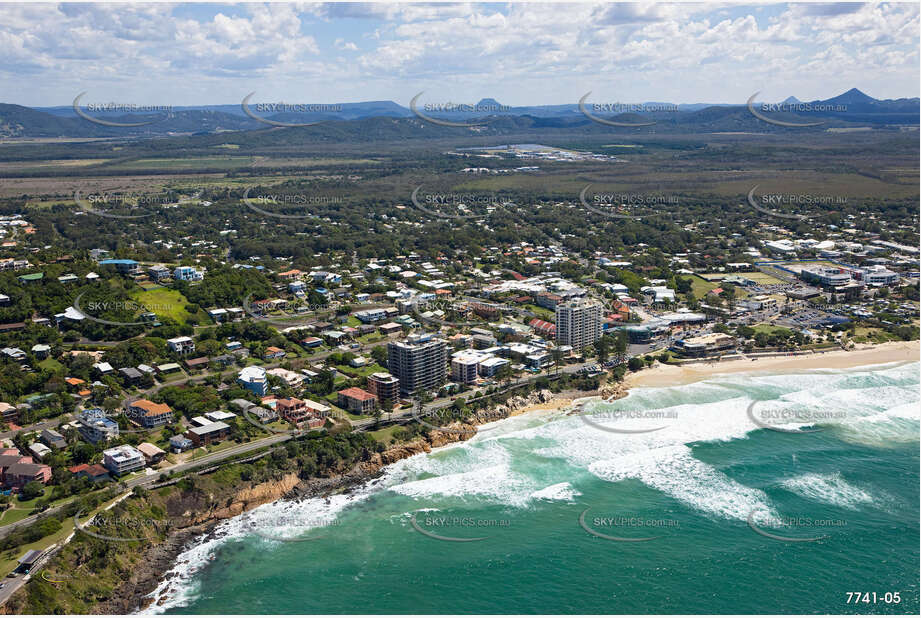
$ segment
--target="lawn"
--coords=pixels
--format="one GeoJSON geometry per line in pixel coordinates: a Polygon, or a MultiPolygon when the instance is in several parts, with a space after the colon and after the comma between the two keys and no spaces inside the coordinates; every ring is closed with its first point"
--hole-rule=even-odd
{"type": "Polygon", "coordinates": [[[179,291],[162,287],[141,292],[137,292],[132,295],[133,300],[147,308],[161,318],[170,318],[180,323],[184,323],[192,315],[184,308],[190,303],[179,291]]]}
{"type": "Polygon", "coordinates": [[[384,428],[368,432],[374,439],[385,444],[391,444],[394,440],[393,434],[401,425],[395,424],[384,428]]]}
{"type": "Polygon", "coordinates": [[[739,273],[739,276],[749,279],[763,285],[771,285],[784,283],[784,282],[768,273],[759,271],[757,272],[751,272],[739,273]]]}
{"type": "Polygon", "coordinates": [[[347,375],[352,374],[362,377],[366,377],[374,373],[387,372],[386,369],[375,363],[372,363],[363,367],[356,368],[348,365],[341,365],[335,366],[339,371],[347,375]]]}
{"type": "MultiPolygon", "coordinates": [[[[21,545],[0,555],[0,574],[4,575],[10,573],[18,564],[18,558],[22,556],[25,552],[31,549],[43,550],[48,548],[53,544],[59,543],[68,537],[74,530],[74,524],[73,517],[67,517],[61,520],[62,525],[61,529],[57,532],[32,543],[21,545]]],[[[89,520],[92,515],[100,512],[107,506],[114,502],[119,498],[113,498],[112,500],[100,505],[89,514],[86,514],[85,518],[81,518],[84,524],[89,520]]]]}
{"type": "Polygon", "coordinates": [[[692,292],[697,299],[703,299],[710,291],[719,287],[719,283],[709,281],[697,275],[680,275],[681,278],[685,279],[690,278],[691,280],[692,292]]]}
{"type": "Polygon", "coordinates": [[[523,307],[537,315],[541,319],[547,321],[554,322],[556,318],[555,317],[555,312],[549,309],[535,305],[531,304],[527,304],[523,307]]]}
{"type": "Polygon", "coordinates": [[[762,323],[752,326],[752,327],[756,333],[765,333],[769,335],[782,331],[785,332],[789,332],[792,330],[789,328],[762,323]]]}
{"type": "Polygon", "coordinates": [[[38,365],[41,368],[52,372],[56,372],[63,369],[63,365],[55,359],[49,357],[39,362],[38,365]]]}

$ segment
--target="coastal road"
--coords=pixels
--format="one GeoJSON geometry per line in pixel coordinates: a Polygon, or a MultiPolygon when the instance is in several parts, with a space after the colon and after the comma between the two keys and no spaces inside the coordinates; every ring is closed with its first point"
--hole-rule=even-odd
{"type": "MultiPolygon", "coordinates": [[[[173,472],[180,473],[191,469],[218,463],[223,460],[286,441],[293,436],[286,434],[276,434],[250,442],[234,446],[218,452],[204,455],[182,463],[155,470],[153,474],[132,478],[124,483],[125,487],[129,489],[158,482],[162,474],[173,472]]],[[[53,514],[72,502],[72,499],[18,521],[0,527],[0,538],[4,537],[14,530],[31,524],[40,518],[53,514]]]]}

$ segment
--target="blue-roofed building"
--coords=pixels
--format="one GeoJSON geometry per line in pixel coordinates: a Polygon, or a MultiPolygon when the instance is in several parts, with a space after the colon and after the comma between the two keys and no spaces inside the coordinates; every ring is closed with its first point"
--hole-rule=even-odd
{"type": "Polygon", "coordinates": [[[101,409],[97,408],[91,408],[84,411],[78,415],[78,421],[77,428],[81,435],[88,441],[94,444],[104,440],[117,438],[119,435],[119,428],[116,422],[106,416],[105,412],[101,409]]]}
{"type": "Polygon", "coordinates": [[[139,262],[131,259],[107,259],[99,262],[100,265],[105,266],[114,266],[121,273],[128,273],[139,269],[139,262]]]}

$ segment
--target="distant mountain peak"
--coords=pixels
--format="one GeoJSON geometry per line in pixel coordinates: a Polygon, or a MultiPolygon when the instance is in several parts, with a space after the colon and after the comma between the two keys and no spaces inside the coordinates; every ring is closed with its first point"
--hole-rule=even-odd
{"type": "Polygon", "coordinates": [[[478,107],[485,106],[493,106],[498,107],[502,105],[499,102],[493,98],[482,98],[477,104],[478,107]]]}
{"type": "Polygon", "coordinates": [[[791,95],[786,99],[783,102],[783,104],[798,104],[802,102],[796,98],[797,97],[791,95]]]}
{"type": "Polygon", "coordinates": [[[852,104],[867,103],[871,103],[877,100],[856,88],[851,88],[850,90],[829,100],[838,103],[848,103],[852,104]]]}

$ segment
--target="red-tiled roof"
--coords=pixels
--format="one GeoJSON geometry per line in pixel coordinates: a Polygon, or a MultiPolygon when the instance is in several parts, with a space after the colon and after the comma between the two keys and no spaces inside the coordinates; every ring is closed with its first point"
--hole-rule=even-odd
{"type": "Polygon", "coordinates": [[[356,387],[350,387],[350,388],[339,391],[338,394],[347,397],[359,400],[364,401],[375,398],[375,395],[356,387]]]}

